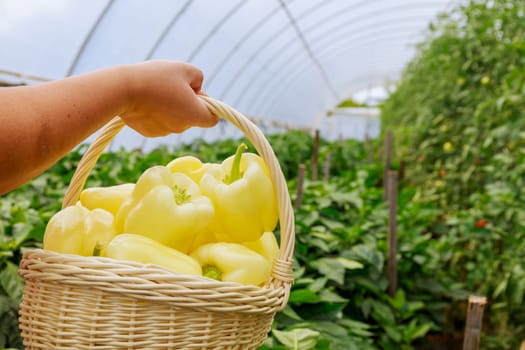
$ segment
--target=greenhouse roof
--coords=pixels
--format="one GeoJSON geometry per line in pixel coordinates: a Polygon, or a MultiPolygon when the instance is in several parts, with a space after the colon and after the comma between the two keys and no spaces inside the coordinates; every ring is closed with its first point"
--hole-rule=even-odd
{"type": "Polygon", "coordinates": [[[377,86],[384,86],[396,80],[408,60],[413,56],[415,44],[423,39],[430,21],[458,1],[446,0],[156,0],[101,0],[81,1],[59,0],[0,0],[0,41],[2,48],[0,59],[0,81],[30,84],[64,77],[116,64],[137,62],[150,59],[173,59],[191,62],[203,70],[205,77],[204,90],[210,95],[231,105],[246,115],[276,126],[315,126],[324,115],[342,101],[361,91],[377,86]]]}

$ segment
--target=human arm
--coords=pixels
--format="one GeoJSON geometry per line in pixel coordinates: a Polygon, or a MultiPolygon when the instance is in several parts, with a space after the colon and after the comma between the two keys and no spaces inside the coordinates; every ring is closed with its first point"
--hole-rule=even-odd
{"type": "Polygon", "coordinates": [[[195,67],[181,62],[165,61],[150,61],[137,64],[117,66],[48,83],[32,86],[0,88],[0,123],[1,127],[0,148],[0,194],[5,193],[28,181],[43,172],[83,140],[95,132],[112,118],[117,115],[121,116],[126,124],[145,136],[162,136],[171,133],[179,133],[192,126],[210,127],[217,122],[217,118],[211,114],[196,96],[201,93],[202,73],[195,67]]]}

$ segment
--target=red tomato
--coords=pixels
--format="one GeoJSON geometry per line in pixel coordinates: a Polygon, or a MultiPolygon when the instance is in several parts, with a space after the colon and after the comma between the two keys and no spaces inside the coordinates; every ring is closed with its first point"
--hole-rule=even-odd
{"type": "Polygon", "coordinates": [[[488,223],[488,221],[486,220],[481,219],[479,220],[475,223],[475,227],[480,228],[484,228],[488,223]]]}

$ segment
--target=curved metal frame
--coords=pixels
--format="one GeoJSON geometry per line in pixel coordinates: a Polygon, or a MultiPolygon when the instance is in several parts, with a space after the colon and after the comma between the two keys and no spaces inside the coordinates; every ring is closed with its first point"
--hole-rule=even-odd
{"type": "Polygon", "coordinates": [[[237,5],[232,7],[224,17],[219,20],[216,25],[212,28],[208,34],[194,49],[190,54],[187,60],[190,62],[194,59],[205,45],[228,20],[232,16],[244,5],[249,1],[244,0],[240,0],[237,5]]]}
{"type": "MultiPolygon", "coordinates": [[[[281,10],[281,6],[277,6],[271,10],[251,27],[247,30],[244,36],[233,45],[231,50],[230,50],[219,64],[217,69],[209,74],[208,75],[205,83],[207,87],[210,86],[226,64],[234,55],[241,46],[246,42],[272,18],[281,10]]],[[[313,6],[299,15],[298,18],[302,17],[306,13],[312,12],[321,7],[334,0],[320,0],[320,2],[313,6]]],[[[296,0],[291,0],[287,2],[290,4],[296,0]]]]}
{"type": "Polygon", "coordinates": [[[241,46],[253,35],[267,22],[279,12],[280,8],[279,6],[273,9],[252,26],[250,29],[248,29],[243,37],[233,45],[231,49],[217,66],[219,67],[208,75],[205,82],[206,86],[205,90],[212,84],[222,69],[226,64],[234,55],[241,46]]]}
{"type": "MultiPolygon", "coordinates": [[[[276,74],[269,77],[259,74],[252,79],[248,79],[250,85],[241,89],[241,93],[233,104],[236,105],[240,103],[241,98],[245,97],[249,92],[255,86],[254,82],[260,79],[267,78],[259,84],[260,88],[253,93],[253,96],[262,96],[264,90],[269,90],[276,92],[273,88],[276,84],[271,81],[275,81],[276,76],[285,78],[282,80],[278,80],[281,85],[283,84],[283,80],[287,78],[290,79],[292,72],[302,65],[309,63],[306,60],[298,61],[298,55],[296,55],[297,49],[288,56],[283,56],[283,58],[286,62],[288,66],[292,66],[292,69],[288,70],[287,74],[276,74]]],[[[383,31],[387,30],[390,32],[396,28],[392,29],[392,24],[399,24],[399,19],[391,22],[383,22],[373,27],[363,26],[362,30],[357,30],[358,35],[350,36],[345,38],[345,42],[355,42],[355,40],[368,39],[369,34],[373,36],[379,32],[381,32],[376,28],[384,28],[383,31]],[[370,28],[373,30],[366,30],[370,28]],[[385,24],[389,24],[386,27],[385,24]]],[[[284,70],[284,65],[281,65],[281,70],[284,70]]],[[[404,28],[403,26],[399,28],[404,28]]],[[[254,103],[252,99],[252,104],[254,103]]]]}
{"type": "MultiPolygon", "coordinates": [[[[321,0],[295,16],[288,6],[294,1],[278,0],[279,5],[271,10],[260,20],[253,25],[232,47],[206,82],[207,86],[211,85],[227,63],[232,59],[239,48],[279,13],[284,13],[290,22],[270,34],[268,39],[255,49],[246,62],[233,75],[220,94],[220,98],[225,98],[233,86],[239,82],[245,72],[254,62],[256,57],[285,30],[292,29],[296,35],[275,51],[268,60],[264,61],[260,69],[256,70],[253,76],[245,79],[249,84],[245,85],[235,99],[235,104],[238,104],[249,95],[252,95],[249,105],[254,106],[254,110],[268,110],[270,92],[279,96],[279,92],[288,90],[296,77],[306,71],[318,71],[332,97],[339,99],[339,93],[334,86],[321,60],[322,57],[333,57],[356,47],[355,40],[361,41],[370,37],[365,35],[351,36],[353,32],[358,31],[365,26],[355,27],[357,23],[364,22],[377,15],[417,8],[426,9],[447,5],[439,1],[413,2],[409,0],[394,6],[372,9],[370,0],[357,1],[345,7],[334,10],[305,28],[301,28],[300,22],[309,18],[319,9],[328,6],[332,0],[321,0]],[[287,72],[287,74],[273,74],[267,79],[261,73],[273,66],[278,66],[274,73],[287,72]],[[360,13],[349,18],[344,17],[349,12],[359,10],[363,9],[360,13]],[[334,20],[342,17],[345,22],[334,20]],[[283,64],[276,64],[284,59],[283,64]],[[346,46],[350,41],[352,46],[346,46]]],[[[113,7],[115,0],[108,0],[82,42],[67,71],[68,76],[74,73],[87,47],[101,23],[113,7]]],[[[232,18],[247,1],[239,0],[228,12],[193,49],[187,60],[192,61],[202,50],[219,29],[232,18]]],[[[152,57],[172,30],[174,26],[191,5],[193,1],[187,0],[177,12],[164,29],[146,55],[146,60],[152,57]]],[[[368,27],[373,26],[375,30],[379,25],[368,23],[368,27]]],[[[397,18],[396,23],[404,20],[397,18]]]]}
{"type": "MultiPolygon", "coordinates": [[[[382,15],[387,13],[398,12],[402,12],[404,15],[408,9],[409,11],[416,10],[425,10],[430,8],[439,3],[435,2],[426,2],[423,4],[416,2],[412,2],[410,3],[406,3],[403,5],[397,5],[393,7],[389,8],[383,8],[374,12],[371,16],[378,15],[382,15]]],[[[347,27],[342,27],[340,26],[335,29],[331,30],[329,29],[322,33],[319,33],[316,38],[313,38],[315,42],[319,42],[325,38],[328,37],[336,44],[343,39],[354,30],[351,26],[347,27]]],[[[352,21],[352,24],[357,23],[363,21],[352,21]]],[[[323,42],[324,45],[327,42],[323,42]]],[[[362,18],[357,17],[358,19],[362,18]]]]}
{"type": "Polygon", "coordinates": [[[145,56],[145,60],[151,59],[155,53],[167,36],[173,27],[177,22],[181,16],[185,13],[192,3],[192,0],[187,0],[185,4],[184,4],[170,21],[159,36],[153,45],[145,56]]]}
{"type": "Polygon", "coordinates": [[[94,34],[98,27],[109,11],[113,4],[115,0],[108,0],[105,7],[102,10],[94,23],[82,42],[82,43],[74,57],[66,73],[66,77],[72,75],[76,68],[80,59],[84,52],[88,44],[91,40],[94,34]]]}
{"type": "Polygon", "coordinates": [[[331,94],[337,99],[340,98],[336,90],[332,84],[322,64],[316,56],[305,36],[302,31],[299,27],[296,20],[292,14],[283,0],[279,0],[282,8],[290,22],[292,27],[295,31],[307,54],[310,59],[317,68],[323,80],[331,94]]]}
{"type": "MultiPolygon", "coordinates": [[[[288,81],[288,83],[283,85],[279,90],[278,93],[272,94],[271,92],[267,92],[266,99],[261,99],[258,105],[254,108],[257,108],[254,113],[266,115],[267,113],[270,114],[270,110],[273,106],[277,106],[280,104],[276,102],[282,97],[284,101],[288,100],[282,96],[286,96],[292,90],[291,86],[296,82],[292,81],[288,81]]],[[[351,88],[345,90],[345,91],[352,90],[357,91],[369,84],[362,84],[351,78],[351,88]]],[[[302,67],[304,68],[295,72],[294,76],[306,75],[311,74],[311,67],[302,67]]],[[[348,92],[342,92],[343,95],[348,96],[348,92]]],[[[389,68],[389,71],[394,71],[394,68],[389,68]]],[[[341,101],[336,101],[333,103],[338,103],[341,101]]],[[[399,68],[401,70],[402,68],[402,64],[399,68]]],[[[352,48],[348,49],[352,51],[352,48]]],[[[397,68],[398,64],[395,65],[397,68]]]]}
{"type": "MultiPolygon", "coordinates": [[[[243,73],[259,54],[261,52],[277,38],[282,34],[282,32],[289,28],[289,25],[285,24],[285,25],[280,27],[271,34],[268,39],[261,44],[248,58],[245,62],[245,64],[235,73],[227,84],[225,88],[219,96],[219,99],[224,99],[227,94],[232,87],[236,84],[237,80],[241,77],[243,73]]],[[[305,11],[299,16],[297,16],[297,19],[303,18],[307,17],[313,13],[315,9],[321,6],[325,5],[330,1],[324,1],[324,2],[305,11]]],[[[361,3],[365,3],[368,1],[364,1],[361,3]]]]}
{"type": "MultiPolygon", "coordinates": [[[[365,86],[363,87],[370,86],[375,81],[384,81],[384,76],[392,75],[396,74],[399,70],[394,68],[387,70],[383,71],[376,75],[372,76],[372,77],[368,74],[357,76],[352,79],[353,82],[358,82],[360,86],[365,86]]],[[[261,115],[273,116],[277,119],[283,119],[283,116],[278,115],[270,108],[276,106],[276,104],[269,104],[266,111],[261,115]]],[[[305,124],[312,123],[317,119],[323,116],[318,113],[316,115],[312,115],[311,119],[303,121],[305,124]]],[[[282,96],[277,96],[276,94],[274,99],[272,100],[276,100],[280,97],[285,98],[282,96]]],[[[353,88],[354,92],[360,90],[353,88]]],[[[336,105],[335,103],[332,107],[336,105]]]]}
{"type": "MultiPolygon", "coordinates": [[[[250,104],[253,108],[254,113],[260,114],[264,115],[268,107],[274,105],[274,101],[280,96],[284,95],[284,91],[287,91],[294,82],[296,77],[304,74],[308,70],[312,68],[306,64],[301,65],[296,65],[293,70],[290,70],[288,75],[282,79],[276,79],[271,85],[265,86],[266,93],[259,91],[254,95],[256,99],[252,100],[250,104]],[[273,99],[269,96],[274,95],[273,99]]],[[[362,36],[359,40],[353,41],[351,45],[345,48],[346,51],[354,50],[378,41],[387,40],[391,40],[401,35],[404,38],[414,32],[409,27],[409,31],[404,31],[402,27],[397,27],[395,32],[386,32],[386,36],[380,36],[371,38],[371,36],[362,36]]],[[[328,55],[328,59],[335,55],[328,55]]],[[[385,33],[383,30],[379,34],[385,33]]],[[[342,54],[338,52],[337,55],[342,54]]]]}
{"type": "MultiPolygon", "coordinates": [[[[251,78],[246,80],[251,83],[240,90],[241,94],[235,99],[234,105],[237,105],[242,98],[255,86],[254,82],[258,80],[263,76],[261,72],[272,63],[278,62],[280,56],[282,57],[283,55],[291,50],[293,46],[293,40],[291,40],[280,47],[276,54],[271,57],[262,64],[263,69],[258,70],[251,78]]],[[[289,65],[296,64],[296,60],[301,57],[298,53],[302,50],[296,48],[291,55],[285,57],[292,57],[289,59],[285,58],[285,62],[289,65]]],[[[364,20],[369,19],[368,15],[372,13],[377,13],[377,10],[351,18],[350,23],[354,24],[364,22],[364,20]]],[[[357,28],[353,26],[348,28],[343,34],[353,31],[365,30],[372,25],[369,23],[365,25],[357,28]]],[[[386,9],[390,13],[394,12],[400,7],[396,5],[396,6],[386,9]]],[[[401,22],[403,19],[396,18],[396,22],[401,22]]],[[[283,71],[283,65],[279,65],[281,71],[283,71]]],[[[263,82],[260,86],[267,86],[263,82]]],[[[306,29],[310,31],[313,27],[306,29]]],[[[401,9],[406,8],[403,5],[401,9]]],[[[326,31],[322,33],[326,35],[326,31]]]]}

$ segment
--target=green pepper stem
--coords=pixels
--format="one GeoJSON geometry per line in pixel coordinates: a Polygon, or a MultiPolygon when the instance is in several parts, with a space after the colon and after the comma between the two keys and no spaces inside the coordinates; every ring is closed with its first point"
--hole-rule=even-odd
{"type": "Polygon", "coordinates": [[[217,266],[208,264],[202,267],[203,275],[203,276],[217,280],[221,281],[222,279],[222,272],[217,266]]]}
{"type": "Polygon", "coordinates": [[[102,251],[104,248],[104,243],[103,243],[99,241],[98,240],[93,249],[92,255],[95,256],[102,256],[102,251]]]}
{"type": "Polygon", "coordinates": [[[187,190],[186,188],[182,188],[176,185],[173,188],[174,197],[177,205],[181,205],[190,201],[192,196],[187,194],[187,190]]]}
{"type": "Polygon", "coordinates": [[[230,184],[236,181],[241,178],[242,178],[243,175],[240,169],[240,165],[243,152],[248,148],[245,143],[241,143],[237,148],[233,161],[230,173],[226,178],[224,182],[227,184],[230,184]]]}

